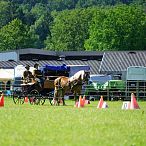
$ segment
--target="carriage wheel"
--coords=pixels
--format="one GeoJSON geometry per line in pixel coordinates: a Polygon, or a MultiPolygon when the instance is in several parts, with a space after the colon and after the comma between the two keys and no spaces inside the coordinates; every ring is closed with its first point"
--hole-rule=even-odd
{"type": "Polygon", "coordinates": [[[48,94],[49,97],[48,97],[50,104],[51,105],[55,105],[53,104],[54,98],[54,93],[53,92],[49,92],[49,96],[48,94]]]}
{"type": "Polygon", "coordinates": [[[53,98],[49,98],[50,105],[53,105],[53,98]]]}
{"type": "Polygon", "coordinates": [[[50,104],[53,106],[59,106],[60,105],[58,101],[53,98],[54,99],[48,99],[50,100],[50,104]]]}
{"type": "Polygon", "coordinates": [[[13,94],[13,100],[15,104],[23,104],[24,102],[24,95],[23,97],[21,91],[16,89],[13,94]]]}
{"type": "Polygon", "coordinates": [[[30,94],[29,100],[30,104],[34,105],[32,104],[39,104],[40,103],[40,99],[38,97],[39,93],[38,90],[32,90],[30,93],[30,94]]]}
{"type": "Polygon", "coordinates": [[[45,102],[45,99],[46,98],[42,97],[40,99],[40,103],[42,106],[45,102]]]}
{"type": "Polygon", "coordinates": [[[40,102],[41,105],[44,105],[45,101],[45,99],[41,99],[40,102]]]}
{"type": "Polygon", "coordinates": [[[22,96],[17,95],[19,96],[13,96],[13,100],[15,104],[23,104],[24,102],[24,97],[22,96]]]}

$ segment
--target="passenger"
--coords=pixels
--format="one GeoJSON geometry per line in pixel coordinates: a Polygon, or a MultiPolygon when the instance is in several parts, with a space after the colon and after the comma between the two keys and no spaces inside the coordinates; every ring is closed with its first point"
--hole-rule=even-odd
{"type": "Polygon", "coordinates": [[[43,75],[41,71],[40,69],[39,71],[39,64],[36,63],[34,66],[33,75],[36,81],[38,81],[42,87],[43,81],[43,75]]]}
{"type": "Polygon", "coordinates": [[[23,74],[23,80],[25,81],[23,81],[25,84],[30,83],[32,83],[32,81],[34,78],[34,76],[33,76],[31,71],[29,71],[30,67],[29,65],[26,65],[25,69],[26,67],[26,69],[23,74]]]}

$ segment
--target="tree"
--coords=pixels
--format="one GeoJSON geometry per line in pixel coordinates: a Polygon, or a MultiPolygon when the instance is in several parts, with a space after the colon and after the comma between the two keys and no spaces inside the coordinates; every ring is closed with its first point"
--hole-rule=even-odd
{"type": "Polygon", "coordinates": [[[49,36],[46,41],[46,48],[50,50],[84,50],[84,42],[88,37],[88,30],[90,22],[90,20],[92,17],[92,9],[77,9],[73,11],[67,11],[69,10],[64,11],[61,13],[56,13],[58,14],[54,16],[54,22],[51,29],[51,37],[49,36]]]}
{"type": "Polygon", "coordinates": [[[10,20],[10,2],[0,1],[0,27],[1,29],[4,25],[8,24],[8,23],[10,20]]]}
{"type": "Polygon", "coordinates": [[[33,41],[36,41],[32,39],[34,39],[35,38],[31,38],[28,33],[28,27],[22,23],[23,22],[17,19],[12,20],[9,24],[5,26],[0,29],[0,46],[1,50],[11,50],[25,48],[31,47],[32,46],[29,44],[33,44],[33,41]]]}
{"type": "Polygon", "coordinates": [[[86,40],[85,45],[86,50],[140,50],[144,49],[146,43],[145,39],[146,35],[146,23],[145,19],[146,15],[143,10],[141,6],[132,5],[130,6],[124,5],[120,5],[112,8],[102,9],[99,11],[97,10],[93,18],[93,20],[90,29],[90,35],[89,39],[86,40]]]}
{"type": "Polygon", "coordinates": [[[51,1],[53,0],[48,0],[48,6],[51,11],[57,10],[55,11],[60,11],[68,9],[68,10],[73,9],[74,9],[76,4],[78,0],[55,0],[51,1]]]}
{"type": "Polygon", "coordinates": [[[16,18],[20,19],[23,23],[30,26],[31,25],[33,25],[36,20],[35,16],[31,13],[31,9],[32,9],[31,5],[27,4],[22,4],[24,5],[20,5],[17,9],[15,13],[16,13],[16,18]]]}
{"type": "Polygon", "coordinates": [[[43,48],[44,46],[44,40],[46,39],[47,35],[50,35],[50,27],[52,20],[53,20],[51,15],[49,11],[45,5],[40,4],[36,4],[31,11],[31,12],[36,20],[35,20],[34,24],[30,26],[30,31],[32,34],[36,34],[39,38],[39,41],[36,43],[38,44],[37,48],[43,48]]]}

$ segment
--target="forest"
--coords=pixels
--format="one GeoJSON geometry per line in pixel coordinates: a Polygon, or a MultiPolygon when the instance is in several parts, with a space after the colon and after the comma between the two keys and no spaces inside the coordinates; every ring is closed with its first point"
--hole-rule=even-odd
{"type": "Polygon", "coordinates": [[[0,51],[15,50],[19,49],[32,48],[44,49],[54,51],[87,51],[126,50],[146,50],[146,4],[145,0],[0,0],[0,51]]]}

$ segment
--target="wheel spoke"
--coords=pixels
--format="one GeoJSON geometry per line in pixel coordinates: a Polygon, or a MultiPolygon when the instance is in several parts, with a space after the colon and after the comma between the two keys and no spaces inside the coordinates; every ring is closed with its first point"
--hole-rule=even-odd
{"type": "Polygon", "coordinates": [[[38,106],[39,102],[39,101],[38,97],[39,93],[38,91],[34,89],[34,90],[31,91],[30,94],[31,97],[29,98],[30,104],[37,104],[38,106]]]}

